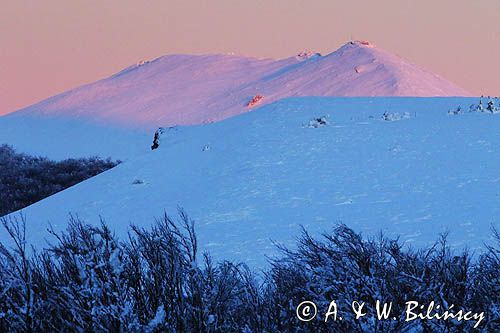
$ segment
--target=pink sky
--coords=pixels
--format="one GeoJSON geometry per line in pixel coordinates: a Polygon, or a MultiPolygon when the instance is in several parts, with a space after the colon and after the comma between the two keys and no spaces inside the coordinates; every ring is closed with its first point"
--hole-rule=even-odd
{"type": "Polygon", "coordinates": [[[293,55],[305,48],[327,54],[351,39],[366,39],[391,52],[395,53],[447,78],[475,94],[500,95],[500,0],[382,0],[378,1],[288,0],[214,0],[210,1],[164,0],[136,1],[84,0],[47,0],[43,1],[5,0],[1,4],[0,19],[0,114],[11,112],[65,90],[108,76],[142,59],[148,59],[171,53],[233,53],[252,56],[281,58],[293,55]]]}

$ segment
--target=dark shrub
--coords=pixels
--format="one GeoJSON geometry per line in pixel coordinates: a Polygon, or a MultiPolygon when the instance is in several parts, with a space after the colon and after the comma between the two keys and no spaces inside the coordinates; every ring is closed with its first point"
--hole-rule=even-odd
{"type": "Polygon", "coordinates": [[[500,328],[500,236],[495,232],[497,242],[472,261],[468,252],[453,255],[444,236],[430,249],[407,250],[397,241],[384,238],[365,239],[342,224],[318,240],[304,232],[295,250],[282,248],[283,257],[272,261],[270,269],[262,276],[257,276],[244,265],[227,262],[214,263],[206,252],[200,258],[193,222],[180,210],[179,220],[175,221],[165,214],[149,230],[133,227],[127,240],[118,241],[104,222],[99,227],[87,226],[76,218],[71,218],[66,233],[52,233],[57,243],[42,252],[28,254],[25,238],[25,223],[23,219],[0,219],[11,238],[12,250],[0,244],[0,332],[395,332],[471,332],[475,321],[416,320],[407,322],[400,316],[394,320],[376,320],[373,311],[356,321],[348,304],[354,300],[372,305],[377,300],[393,303],[393,313],[402,313],[405,302],[411,300],[424,304],[434,300],[446,309],[450,304],[486,314],[479,328],[487,332],[498,332],[500,328]],[[317,318],[309,322],[301,322],[296,317],[296,306],[304,300],[314,301],[320,310],[317,318]],[[338,302],[343,321],[324,323],[324,314],[331,300],[338,302]]]}
{"type": "Polygon", "coordinates": [[[50,160],[46,158],[29,156],[29,155],[16,153],[12,147],[5,145],[0,145],[0,217],[14,211],[21,209],[29,205],[109,169],[117,165],[120,162],[114,162],[109,159],[105,160],[95,157],[80,159],[69,159],[58,162],[50,160]]]}

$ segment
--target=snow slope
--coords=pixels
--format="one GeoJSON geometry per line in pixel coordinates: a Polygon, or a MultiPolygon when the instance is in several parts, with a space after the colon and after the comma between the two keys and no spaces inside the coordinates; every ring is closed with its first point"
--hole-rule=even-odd
{"type": "Polygon", "coordinates": [[[280,60],[250,58],[226,55],[170,55],[132,66],[108,78],[66,92],[0,118],[0,143],[9,143],[22,152],[45,155],[56,159],[94,155],[125,159],[142,152],[147,142],[152,140],[153,131],[161,126],[209,123],[247,112],[257,107],[289,96],[468,96],[467,92],[449,82],[373,45],[360,42],[350,42],[328,55],[304,54],[280,60]],[[259,102],[254,106],[247,106],[253,98],[259,102]],[[260,95],[265,98],[261,99],[255,97],[260,95]]]}
{"type": "Polygon", "coordinates": [[[280,60],[251,58],[226,55],[169,55],[130,67],[108,78],[72,90],[53,97],[17,112],[17,115],[32,115],[56,117],[82,118],[103,123],[151,129],[167,125],[190,125],[216,121],[248,111],[247,103],[256,95],[264,95],[263,105],[286,97],[301,96],[469,96],[467,92],[449,82],[371,44],[362,42],[350,42],[328,56],[292,57],[280,60]]]}
{"type": "Polygon", "coordinates": [[[500,208],[500,177],[498,173],[500,162],[500,115],[468,113],[452,116],[447,114],[448,109],[461,105],[465,108],[475,100],[464,98],[328,98],[310,97],[286,99],[245,114],[208,125],[180,127],[167,131],[159,149],[140,154],[113,169],[24,209],[28,222],[29,240],[41,247],[47,234],[45,230],[49,220],[56,229],[64,229],[69,211],[75,213],[88,222],[97,224],[101,215],[120,236],[125,236],[129,222],[146,227],[165,211],[174,214],[179,204],[196,220],[201,247],[210,251],[219,259],[243,260],[258,267],[266,266],[265,256],[275,254],[271,239],[292,246],[302,224],[313,233],[328,231],[336,222],[342,222],[358,231],[374,236],[380,229],[392,236],[399,235],[410,246],[420,246],[434,241],[440,232],[449,230],[452,245],[458,247],[467,246],[474,249],[490,239],[490,225],[499,226],[500,208]],[[325,116],[329,125],[314,127],[314,119],[325,116]],[[385,121],[380,118],[387,110],[396,121],[385,121]],[[142,180],[144,184],[134,184],[134,180],[142,180]]]}
{"type": "Polygon", "coordinates": [[[138,129],[123,128],[119,126],[103,125],[80,119],[58,118],[51,117],[47,118],[35,115],[31,116],[0,117],[0,144],[6,143],[13,146],[16,150],[36,156],[46,156],[52,159],[59,160],[70,158],[97,156],[104,158],[111,157],[115,159],[127,160],[129,158],[148,151],[152,141],[153,133],[138,129]]]}

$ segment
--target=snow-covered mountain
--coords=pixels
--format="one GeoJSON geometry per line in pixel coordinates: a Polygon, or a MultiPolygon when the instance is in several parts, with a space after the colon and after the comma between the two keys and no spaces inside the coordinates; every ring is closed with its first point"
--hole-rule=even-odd
{"type": "Polygon", "coordinates": [[[301,224],[314,233],[327,231],[340,221],[371,236],[382,230],[392,236],[399,235],[409,246],[419,246],[434,241],[440,232],[449,231],[452,246],[467,246],[474,249],[490,239],[490,225],[499,226],[500,208],[500,179],[498,173],[500,162],[500,114],[464,112],[450,116],[447,111],[461,105],[464,111],[475,99],[462,98],[412,98],[390,97],[368,98],[330,98],[308,97],[282,100],[245,114],[216,123],[199,126],[177,127],[164,132],[159,149],[140,154],[113,169],[24,209],[28,222],[28,240],[43,246],[48,221],[57,229],[65,228],[69,211],[75,213],[88,222],[99,223],[100,217],[104,218],[120,236],[125,236],[129,222],[146,227],[165,211],[174,215],[179,204],[195,219],[202,249],[208,249],[219,259],[245,260],[258,266],[265,266],[265,256],[275,253],[271,239],[293,246],[301,224]]]}
{"type": "Polygon", "coordinates": [[[349,42],[338,50],[324,57],[314,53],[302,53],[296,56],[281,60],[247,58],[227,55],[170,55],[132,66],[108,78],[63,93],[21,110],[0,118],[0,143],[9,143],[22,152],[45,155],[53,158],[82,157],[96,154],[101,156],[126,159],[144,151],[150,143],[153,131],[160,126],[201,124],[216,121],[247,112],[258,107],[286,97],[301,96],[468,96],[467,92],[449,82],[402,59],[365,42],[349,42]],[[129,140],[132,136],[137,137],[135,141],[129,140]]]}
{"type": "Polygon", "coordinates": [[[19,111],[16,115],[33,115],[51,117],[83,118],[106,123],[151,129],[167,125],[190,125],[216,121],[246,112],[252,107],[247,104],[256,96],[262,96],[261,105],[287,97],[305,96],[469,96],[467,92],[442,78],[424,70],[367,42],[349,42],[336,51],[325,56],[303,53],[295,57],[280,60],[260,59],[226,55],[169,55],[132,66],[108,78],[72,90],[53,97],[19,111]]]}

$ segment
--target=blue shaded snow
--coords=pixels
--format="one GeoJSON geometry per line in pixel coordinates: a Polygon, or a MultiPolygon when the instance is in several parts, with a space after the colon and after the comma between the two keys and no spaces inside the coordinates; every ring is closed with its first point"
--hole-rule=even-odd
{"type": "Polygon", "coordinates": [[[50,221],[58,229],[64,229],[69,211],[75,213],[88,222],[97,224],[101,215],[121,237],[126,235],[128,223],[147,227],[165,211],[175,216],[177,206],[182,206],[196,222],[201,249],[210,251],[218,260],[225,259],[244,261],[255,267],[265,267],[267,258],[277,253],[271,240],[293,247],[302,225],[313,234],[330,231],[339,221],[368,236],[375,236],[381,231],[392,237],[398,236],[407,246],[418,247],[428,245],[435,241],[440,233],[448,232],[452,247],[477,249],[490,240],[492,224],[498,227],[500,218],[500,115],[473,113],[451,116],[446,111],[461,105],[465,109],[478,99],[462,98],[333,98],[309,97],[286,99],[236,117],[204,126],[180,127],[167,132],[159,149],[136,157],[111,170],[31,206],[24,211],[27,215],[30,240],[38,244],[44,244],[46,222],[50,221]],[[329,124],[323,126],[310,126],[310,121],[325,116],[329,124]],[[395,122],[382,120],[383,112],[400,115],[395,122]]]}

